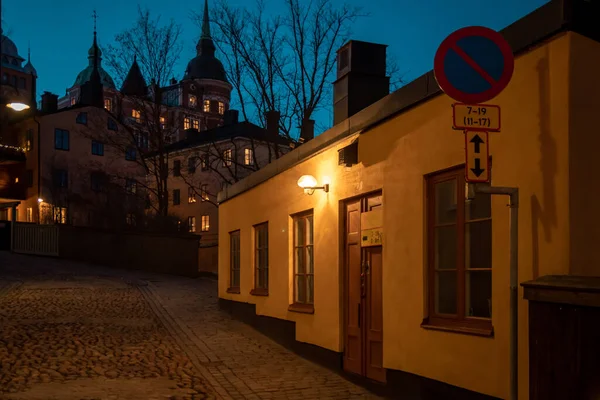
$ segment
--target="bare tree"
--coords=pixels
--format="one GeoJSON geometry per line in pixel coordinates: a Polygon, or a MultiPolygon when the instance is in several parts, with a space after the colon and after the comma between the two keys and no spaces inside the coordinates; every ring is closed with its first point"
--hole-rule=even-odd
{"type": "MultiPolygon", "coordinates": [[[[281,111],[280,131],[289,138],[294,137],[293,129],[304,121],[311,119],[317,110],[330,106],[332,73],[334,69],[337,49],[349,38],[351,26],[359,17],[364,16],[361,9],[344,4],[338,7],[332,0],[317,0],[309,2],[285,0],[285,14],[281,16],[267,16],[265,0],[257,0],[255,10],[231,7],[225,0],[219,0],[212,18],[216,33],[214,38],[224,60],[229,79],[233,86],[243,115],[248,120],[254,120],[265,126],[264,113],[270,110],[281,111]]],[[[200,16],[196,15],[196,21],[201,22],[200,16]]]]}
{"type": "Polygon", "coordinates": [[[138,8],[138,17],[135,24],[115,37],[115,43],[107,47],[105,52],[106,62],[117,82],[123,83],[134,61],[138,64],[144,78],[150,85],[148,93],[125,96],[116,105],[114,113],[117,119],[125,126],[126,134],[116,137],[106,133],[105,144],[130,155],[145,171],[149,179],[145,182],[140,182],[153,198],[152,205],[157,215],[166,217],[168,213],[168,195],[169,155],[165,147],[177,137],[178,125],[174,119],[179,117],[173,112],[169,112],[163,104],[163,94],[160,87],[166,86],[173,73],[173,67],[179,59],[182,48],[180,39],[181,27],[172,20],[164,24],[159,17],[153,18],[147,9],[138,8]],[[152,152],[153,157],[143,157],[147,152],[152,152]]]}

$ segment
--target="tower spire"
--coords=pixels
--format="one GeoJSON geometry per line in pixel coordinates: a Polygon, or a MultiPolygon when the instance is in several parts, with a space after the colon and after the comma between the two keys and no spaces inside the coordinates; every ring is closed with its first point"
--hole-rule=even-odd
{"type": "Polygon", "coordinates": [[[204,7],[203,20],[202,24],[201,39],[212,39],[210,31],[209,16],[208,4],[208,0],[205,0],[204,7]]]}
{"type": "Polygon", "coordinates": [[[208,0],[205,0],[204,4],[204,8],[203,19],[201,30],[201,35],[199,40],[196,46],[198,56],[203,54],[211,56],[214,56],[215,50],[216,49],[211,37],[209,17],[208,0]]]}

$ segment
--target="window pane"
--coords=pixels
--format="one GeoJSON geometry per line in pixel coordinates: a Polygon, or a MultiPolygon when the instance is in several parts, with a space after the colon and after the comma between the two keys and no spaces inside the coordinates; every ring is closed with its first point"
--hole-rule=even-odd
{"type": "Polygon", "coordinates": [[[456,314],[457,308],[457,286],[456,271],[443,271],[441,272],[436,272],[435,283],[435,311],[439,314],[456,314]]]}
{"type": "Polygon", "coordinates": [[[457,229],[456,224],[452,226],[441,227],[435,228],[435,252],[434,257],[436,269],[456,269],[457,249],[457,229]]]}
{"type": "Polygon", "coordinates": [[[313,244],[313,216],[311,215],[306,218],[306,228],[308,235],[307,240],[307,244],[313,244]]]}
{"type": "Polygon", "coordinates": [[[306,272],[311,274],[314,273],[314,262],[313,251],[313,247],[312,245],[306,247],[306,272]]]}
{"type": "Polygon", "coordinates": [[[306,280],[306,276],[304,275],[297,275],[295,276],[296,284],[295,288],[296,292],[296,297],[295,301],[299,303],[306,303],[307,299],[306,280]]]}
{"type": "Polygon", "coordinates": [[[465,224],[465,268],[492,268],[492,240],[491,236],[492,230],[492,220],[486,220],[482,221],[469,223],[465,224]]]}
{"type": "Polygon", "coordinates": [[[477,193],[474,199],[472,200],[465,201],[465,218],[468,222],[468,220],[485,218],[491,218],[491,195],[487,194],[477,193]]]}
{"type": "Polygon", "coordinates": [[[295,235],[296,246],[303,246],[305,243],[305,235],[306,237],[305,228],[305,219],[303,218],[296,218],[295,220],[295,224],[296,228],[295,235]]]}
{"type": "Polygon", "coordinates": [[[307,295],[308,299],[307,300],[308,303],[313,304],[314,302],[314,276],[312,275],[308,275],[306,276],[307,284],[307,295]]]}
{"type": "Polygon", "coordinates": [[[240,271],[241,270],[237,269],[233,271],[232,283],[232,287],[239,287],[240,285],[240,271]]]}
{"type": "Polygon", "coordinates": [[[466,276],[466,299],[465,304],[466,308],[465,313],[467,316],[487,318],[491,318],[491,305],[492,283],[492,271],[488,270],[489,271],[467,271],[466,276]]]}
{"type": "Polygon", "coordinates": [[[306,272],[305,267],[306,263],[305,256],[305,248],[303,247],[297,247],[299,248],[295,248],[295,273],[299,273],[302,274],[306,272]]]}
{"type": "Polygon", "coordinates": [[[456,221],[457,188],[457,183],[455,179],[435,184],[435,224],[442,224],[451,223],[456,221]]]}

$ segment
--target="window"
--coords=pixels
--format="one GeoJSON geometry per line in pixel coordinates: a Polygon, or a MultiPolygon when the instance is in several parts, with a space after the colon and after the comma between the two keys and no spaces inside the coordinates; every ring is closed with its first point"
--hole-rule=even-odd
{"type": "Polygon", "coordinates": [[[26,210],[26,222],[33,222],[33,208],[29,207],[26,210]]]}
{"type": "Polygon", "coordinates": [[[105,98],[104,101],[104,107],[108,112],[112,111],[112,99],[108,98],[105,98]]]}
{"type": "Polygon", "coordinates": [[[203,111],[206,112],[210,112],[210,100],[204,100],[203,103],[203,111]]]}
{"type": "Polygon", "coordinates": [[[191,216],[189,217],[188,218],[188,232],[192,233],[196,231],[196,224],[195,217],[191,216]]]}
{"type": "Polygon", "coordinates": [[[192,128],[199,131],[199,120],[197,119],[192,119],[192,128]]]}
{"type": "Polygon", "coordinates": [[[175,160],[173,166],[173,176],[181,176],[181,161],[179,160],[175,160]]]}
{"type": "Polygon", "coordinates": [[[230,287],[228,291],[229,292],[239,293],[240,283],[240,231],[230,232],[230,287]]]}
{"type": "Polygon", "coordinates": [[[188,95],[188,106],[191,107],[196,107],[197,105],[197,97],[194,95],[190,95],[192,94],[188,95]]]}
{"type": "Polygon", "coordinates": [[[76,99],[75,97],[71,97],[70,102],[71,106],[72,106],[76,104],[76,99]]]}
{"type": "Polygon", "coordinates": [[[473,200],[465,200],[464,168],[430,176],[427,182],[428,214],[428,273],[429,317],[424,323],[426,327],[442,326],[444,328],[454,328],[487,334],[491,333],[492,256],[491,239],[491,196],[486,194],[477,194],[473,200]]]}
{"type": "Polygon", "coordinates": [[[136,159],[136,149],[134,148],[128,148],[126,151],[125,158],[126,160],[131,161],[135,161],[136,159]]]}
{"type": "Polygon", "coordinates": [[[193,156],[190,156],[188,159],[188,173],[193,173],[196,171],[196,167],[197,157],[193,156]]]}
{"type": "Polygon", "coordinates": [[[222,115],[223,115],[225,110],[224,103],[222,102],[218,102],[218,113],[222,115]]]}
{"type": "Polygon", "coordinates": [[[67,220],[67,208],[65,207],[54,207],[54,222],[60,224],[66,224],[67,220]]]}
{"type": "Polygon", "coordinates": [[[115,131],[119,130],[118,129],[117,123],[111,118],[108,118],[107,122],[107,126],[108,130],[115,131]]]}
{"type": "Polygon", "coordinates": [[[127,213],[126,218],[126,224],[129,226],[134,226],[136,225],[136,221],[135,214],[131,213],[127,213]]]}
{"type": "Polygon", "coordinates": [[[244,150],[244,164],[247,165],[253,165],[254,163],[253,149],[247,148],[245,149],[244,150]]]}
{"type": "Polygon", "coordinates": [[[189,204],[194,203],[196,202],[195,193],[195,192],[193,187],[189,186],[188,189],[188,202],[189,204]]]}
{"type": "Polygon", "coordinates": [[[191,128],[191,118],[186,116],[185,118],[184,116],[184,130],[192,129],[191,128]]]}
{"type": "Polygon", "coordinates": [[[33,187],[33,181],[34,179],[33,174],[33,170],[29,169],[30,170],[26,170],[26,175],[25,180],[26,178],[26,183],[27,187],[33,187]]]}
{"type": "Polygon", "coordinates": [[[55,128],[55,149],[68,151],[69,149],[69,132],[70,131],[57,128],[55,128]]]}
{"type": "Polygon", "coordinates": [[[141,113],[139,110],[133,109],[132,110],[132,118],[135,122],[140,123],[141,121],[141,113]]]}
{"type": "Polygon", "coordinates": [[[209,199],[208,192],[208,184],[202,184],[201,187],[201,194],[200,192],[201,197],[201,201],[206,201],[209,199]]]}
{"type": "Polygon", "coordinates": [[[231,166],[232,164],[232,149],[228,149],[223,152],[223,166],[231,166]]]}
{"type": "Polygon", "coordinates": [[[254,264],[255,276],[254,289],[250,294],[261,295],[268,295],[268,223],[263,223],[254,227],[254,247],[255,251],[254,258],[254,264]]]}
{"type": "Polygon", "coordinates": [[[103,156],[104,154],[104,144],[95,140],[92,140],[92,154],[94,155],[103,156]]]}
{"type": "Polygon", "coordinates": [[[25,146],[26,151],[32,151],[33,149],[33,129],[29,129],[26,131],[25,146]]]}
{"type": "Polygon", "coordinates": [[[97,192],[102,191],[103,187],[103,174],[100,172],[91,172],[90,176],[91,188],[93,191],[97,192]]]}
{"type": "Polygon", "coordinates": [[[141,133],[139,132],[134,135],[136,144],[140,149],[148,149],[149,145],[149,141],[148,134],[144,132],[141,133]]]}
{"type": "Polygon", "coordinates": [[[87,112],[79,112],[76,118],[76,123],[81,124],[87,125],[87,112]]]}
{"type": "Polygon", "coordinates": [[[21,77],[19,79],[19,88],[22,89],[26,89],[26,82],[25,78],[21,77]]]}
{"type": "Polygon", "coordinates": [[[173,192],[173,205],[180,205],[180,190],[178,189],[174,189],[173,192]]]}
{"type": "Polygon", "coordinates": [[[130,178],[126,179],[126,186],[125,186],[127,194],[136,194],[137,190],[137,182],[133,179],[128,179],[130,178]]]}
{"type": "Polygon", "coordinates": [[[209,168],[209,156],[208,154],[205,154],[201,155],[201,170],[203,171],[207,171],[209,168]]]}
{"type": "Polygon", "coordinates": [[[166,125],[166,121],[165,117],[159,117],[160,128],[163,129],[165,129],[166,125]]]}
{"type": "Polygon", "coordinates": [[[209,215],[202,215],[201,218],[201,231],[204,232],[208,232],[210,227],[209,219],[209,215]]]}
{"type": "Polygon", "coordinates": [[[314,259],[313,236],[313,212],[296,216],[293,218],[294,226],[294,304],[303,306],[308,310],[312,310],[312,307],[305,307],[314,304],[314,259]]]}
{"type": "Polygon", "coordinates": [[[54,186],[58,188],[67,188],[68,186],[68,171],[63,169],[57,169],[52,172],[54,173],[53,174],[54,186]]]}

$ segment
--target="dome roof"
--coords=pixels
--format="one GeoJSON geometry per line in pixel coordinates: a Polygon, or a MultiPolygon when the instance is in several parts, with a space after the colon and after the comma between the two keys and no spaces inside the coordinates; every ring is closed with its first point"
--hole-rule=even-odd
{"type": "Polygon", "coordinates": [[[4,55],[20,59],[21,61],[25,60],[20,56],[19,56],[17,47],[13,41],[11,39],[4,35],[0,35],[0,46],[2,55],[4,55]]]}
{"type": "Polygon", "coordinates": [[[212,79],[227,82],[226,73],[222,63],[215,57],[205,54],[201,54],[191,60],[188,64],[183,79],[212,79]]]}
{"type": "MultiPolygon", "coordinates": [[[[80,86],[89,81],[91,77],[94,67],[92,65],[87,67],[78,74],[74,84],[74,86],[80,86]]],[[[103,86],[108,88],[115,89],[115,84],[112,78],[103,68],[99,66],[98,71],[100,75],[101,81],[103,86]]]]}

